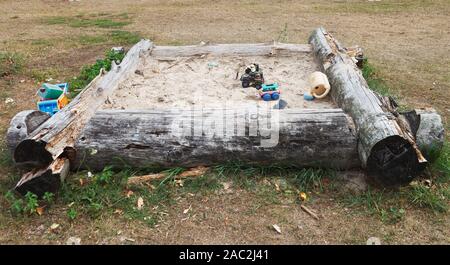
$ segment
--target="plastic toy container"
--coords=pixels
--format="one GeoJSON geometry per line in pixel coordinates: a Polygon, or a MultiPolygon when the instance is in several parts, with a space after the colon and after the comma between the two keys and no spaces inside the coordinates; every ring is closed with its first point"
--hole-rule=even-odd
{"type": "Polygon", "coordinates": [[[46,99],[57,99],[63,94],[67,93],[68,89],[68,83],[54,84],[52,84],[44,83],[40,89],[38,90],[38,94],[41,98],[46,99]]]}
{"type": "Polygon", "coordinates": [[[48,113],[52,115],[57,112],[69,103],[69,100],[67,96],[68,87],[68,83],[63,83],[61,84],[57,84],[58,88],[59,86],[63,92],[57,99],[46,99],[44,98],[40,101],[37,104],[39,110],[48,113]]]}

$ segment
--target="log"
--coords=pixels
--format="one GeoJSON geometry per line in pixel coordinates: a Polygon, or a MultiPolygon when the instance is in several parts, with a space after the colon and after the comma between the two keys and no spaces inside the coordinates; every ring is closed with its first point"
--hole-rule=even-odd
{"type": "MultiPolygon", "coordinates": [[[[54,169],[50,166],[59,158],[65,157],[71,160],[76,156],[74,146],[79,134],[85,125],[93,115],[99,106],[108,100],[108,96],[117,88],[120,82],[124,80],[135,71],[140,62],[140,58],[153,47],[152,41],[142,40],[131,48],[119,66],[113,63],[111,70],[105,74],[103,68],[99,75],[79,94],[64,108],[40,125],[37,129],[24,140],[19,143],[15,149],[13,157],[15,162],[19,165],[37,165],[41,169],[32,173],[23,175],[23,181],[20,181],[16,189],[20,191],[22,185],[34,178],[41,177],[38,173],[45,173],[45,176],[50,175],[45,171],[40,170],[43,168],[54,169]]],[[[58,172],[52,172],[51,177],[58,172]]]]}
{"type": "Polygon", "coordinates": [[[417,144],[427,160],[432,161],[436,159],[440,153],[443,147],[445,139],[445,135],[444,128],[441,117],[434,109],[419,109],[415,111],[420,117],[420,123],[417,131],[416,138],[417,144]]]}
{"type": "Polygon", "coordinates": [[[311,53],[311,46],[308,44],[290,44],[273,42],[271,43],[245,44],[226,44],[204,45],[176,46],[156,46],[152,51],[151,55],[157,57],[183,57],[207,55],[209,54],[217,56],[259,56],[263,55],[272,56],[278,56],[291,55],[294,53],[311,53]]]}
{"type": "MultiPolygon", "coordinates": [[[[316,57],[328,78],[332,88],[331,95],[333,99],[355,122],[358,138],[358,152],[363,167],[367,168],[368,174],[386,186],[394,186],[408,183],[420,173],[427,161],[420,151],[415,141],[415,136],[407,119],[396,111],[395,104],[391,99],[381,96],[370,90],[362,74],[341,44],[322,28],[318,28],[311,35],[309,41],[316,57]]],[[[420,119],[417,115],[410,115],[409,118],[420,119]]]]}
{"type": "Polygon", "coordinates": [[[15,149],[19,142],[20,142],[26,138],[38,127],[45,121],[50,118],[50,114],[36,110],[24,110],[15,115],[13,119],[11,120],[9,129],[7,130],[6,140],[8,148],[13,155],[15,149]]]}
{"type": "Polygon", "coordinates": [[[344,169],[360,166],[356,145],[356,138],[352,121],[341,109],[314,110],[310,109],[261,110],[241,107],[227,110],[220,109],[156,110],[99,110],[86,125],[75,145],[77,152],[76,167],[100,170],[107,165],[118,167],[192,167],[200,165],[206,166],[224,163],[228,161],[239,161],[250,164],[269,164],[292,165],[303,167],[322,167],[344,169]]]}

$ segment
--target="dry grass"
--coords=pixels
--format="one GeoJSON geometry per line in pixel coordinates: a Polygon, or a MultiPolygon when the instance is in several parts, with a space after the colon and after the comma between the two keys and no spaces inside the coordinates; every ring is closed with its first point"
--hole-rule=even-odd
{"type": "MultiPolygon", "coordinates": [[[[0,79],[0,133],[4,136],[9,121],[19,110],[35,108],[35,100],[32,96],[40,79],[51,77],[56,80],[67,80],[78,74],[83,65],[93,63],[109,47],[120,44],[129,46],[140,36],[152,39],[158,44],[180,45],[209,41],[218,43],[235,42],[263,42],[282,37],[292,43],[305,43],[309,33],[321,24],[347,45],[358,44],[365,48],[365,52],[386,83],[406,104],[419,107],[433,106],[442,114],[448,129],[450,86],[448,44],[450,40],[449,20],[450,4],[447,0],[382,1],[378,2],[358,1],[257,1],[253,0],[235,1],[215,0],[213,5],[207,0],[179,1],[140,1],[131,5],[125,1],[14,1],[0,1],[0,9],[5,15],[0,17],[0,53],[20,54],[24,64],[21,70],[0,79]],[[3,103],[8,96],[16,101],[12,104],[3,103]]],[[[379,236],[384,243],[449,243],[450,222],[448,213],[438,214],[407,204],[402,208],[405,212],[400,221],[393,224],[383,222],[379,216],[348,208],[337,201],[333,191],[312,193],[310,205],[324,217],[317,223],[299,209],[298,204],[291,196],[267,190],[262,197],[250,189],[240,187],[225,195],[198,194],[177,197],[158,227],[143,226],[141,222],[108,215],[99,219],[79,218],[72,222],[66,218],[67,204],[58,204],[40,217],[13,218],[5,211],[0,212],[0,243],[64,243],[67,236],[80,236],[85,243],[128,243],[120,240],[121,236],[134,238],[139,243],[362,243],[370,236],[379,236]],[[285,232],[279,236],[267,227],[277,222],[285,232]],[[49,232],[49,226],[54,222],[62,224],[58,232],[49,232]],[[190,206],[189,218],[182,212],[190,206]]],[[[11,167],[2,137],[1,143],[0,185],[2,191],[10,187],[19,174],[11,167]]]]}

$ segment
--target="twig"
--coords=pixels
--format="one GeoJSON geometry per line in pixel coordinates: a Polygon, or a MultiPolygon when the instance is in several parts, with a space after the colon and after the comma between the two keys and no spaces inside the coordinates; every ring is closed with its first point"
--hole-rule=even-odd
{"type": "Polygon", "coordinates": [[[302,210],[303,210],[315,219],[318,220],[319,220],[319,218],[312,210],[307,207],[303,205],[300,206],[302,210]]]}

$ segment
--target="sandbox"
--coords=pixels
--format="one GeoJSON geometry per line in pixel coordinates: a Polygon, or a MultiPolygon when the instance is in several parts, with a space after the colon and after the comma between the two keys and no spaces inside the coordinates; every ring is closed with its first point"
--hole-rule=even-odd
{"type": "Polygon", "coordinates": [[[86,88],[65,107],[51,117],[35,110],[19,112],[12,120],[7,136],[7,142],[17,165],[30,166],[32,170],[24,174],[15,189],[23,194],[30,191],[40,196],[47,191],[56,192],[70,169],[87,168],[91,170],[102,170],[106,165],[118,168],[181,167],[210,166],[235,161],[247,164],[345,169],[363,167],[369,175],[384,185],[393,186],[408,183],[424,169],[430,156],[443,146],[444,132],[441,117],[433,110],[416,110],[400,113],[393,98],[380,95],[370,89],[355,61],[354,50],[345,48],[322,27],[312,32],[308,44],[263,43],[255,44],[212,44],[188,46],[158,46],[147,40],[142,40],[131,48],[119,65],[113,64],[109,72],[102,71],[86,88]],[[255,62],[261,66],[266,82],[279,82],[282,100],[288,103],[284,108],[275,105],[278,101],[263,101],[255,96],[255,88],[243,88],[238,78],[244,66],[255,62]],[[319,69],[328,79],[332,89],[326,98],[306,102],[302,95],[310,89],[307,83],[308,76],[319,69]]]}
{"type": "Polygon", "coordinates": [[[278,83],[281,90],[281,99],[288,103],[285,108],[311,108],[315,109],[332,108],[337,107],[329,97],[313,101],[304,100],[303,96],[305,92],[309,92],[308,76],[313,72],[320,69],[311,52],[293,52],[288,55],[244,56],[220,56],[214,55],[173,57],[149,56],[140,62],[135,73],[122,82],[109,99],[101,108],[106,109],[145,109],[160,108],[165,109],[197,107],[212,108],[244,106],[250,104],[273,107],[278,101],[264,102],[258,95],[253,87],[243,88],[239,79],[244,70],[244,67],[252,63],[258,63],[263,70],[266,83],[278,83]]]}

